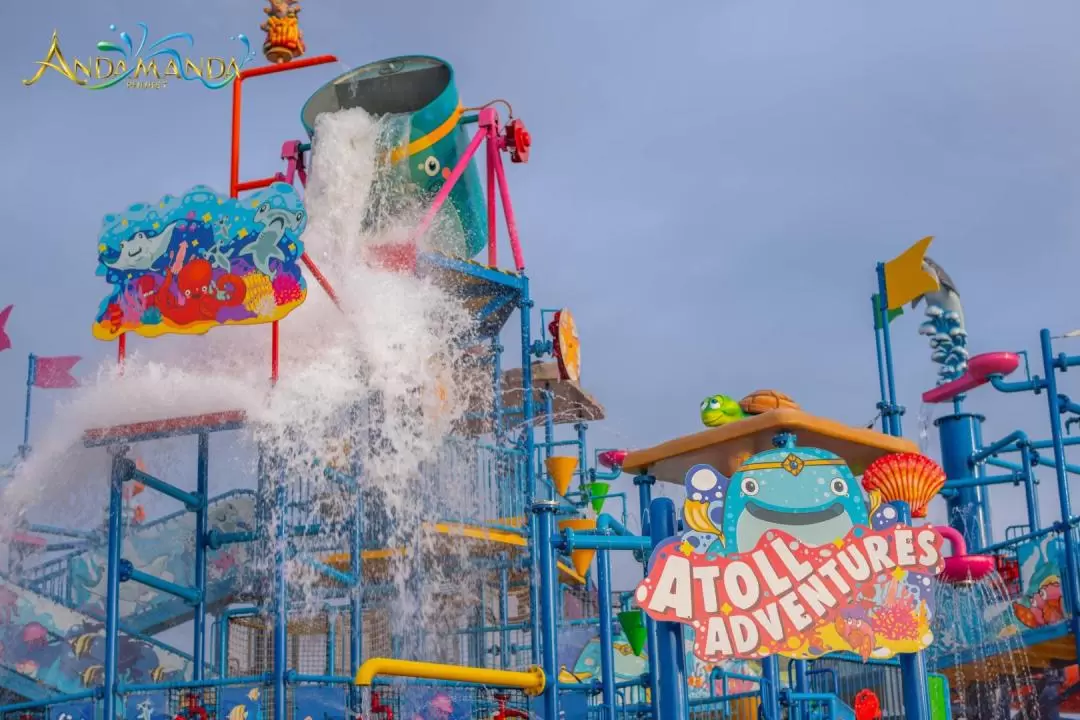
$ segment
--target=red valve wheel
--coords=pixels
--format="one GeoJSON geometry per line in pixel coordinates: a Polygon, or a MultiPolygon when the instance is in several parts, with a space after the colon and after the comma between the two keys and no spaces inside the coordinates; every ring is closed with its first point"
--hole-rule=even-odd
{"type": "Polygon", "coordinates": [[[521,119],[514,119],[507,124],[506,129],[506,140],[511,156],[511,161],[515,163],[527,163],[529,156],[531,144],[531,136],[521,119]]]}

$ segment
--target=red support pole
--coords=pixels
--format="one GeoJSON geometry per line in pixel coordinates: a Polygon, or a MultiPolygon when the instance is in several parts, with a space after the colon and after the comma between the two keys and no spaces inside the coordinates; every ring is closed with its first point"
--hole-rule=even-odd
{"type": "Polygon", "coordinates": [[[117,360],[120,375],[123,374],[126,357],[126,339],[127,333],[123,333],[118,337],[117,360]]]}
{"type": "MultiPolygon", "coordinates": [[[[284,177],[279,174],[271,178],[265,178],[244,183],[239,182],[239,161],[242,112],[242,83],[246,79],[324,64],[338,61],[334,55],[321,55],[278,64],[258,67],[240,71],[233,82],[233,99],[231,119],[230,178],[230,195],[233,199],[238,197],[239,192],[264,187],[284,177]]],[[[279,376],[279,332],[278,321],[273,321],[272,327],[271,379],[275,384],[279,376]]],[[[317,269],[305,253],[301,258],[337,305],[338,300],[327,279],[317,269]]]]}
{"type": "Polygon", "coordinates": [[[275,385],[279,377],[279,322],[275,320],[272,324],[272,337],[271,360],[271,380],[275,385]]]}

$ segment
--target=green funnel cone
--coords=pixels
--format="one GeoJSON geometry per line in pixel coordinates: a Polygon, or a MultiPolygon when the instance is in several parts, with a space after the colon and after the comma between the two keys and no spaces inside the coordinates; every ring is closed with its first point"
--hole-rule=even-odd
{"type": "Polygon", "coordinates": [[[586,483],[585,488],[588,492],[591,498],[591,503],[595,512],[600,513],[607,499],[606,496],[610,487],[610,483],[597,481],[586,483]]]}
{"type": "Polygon", "coordinates": [[[639,610],[632,610],[619,613],[617,617],[620,624],[635,655],[640,655],[644,647],[647,632],[644,622],[643,613],[639,610]]]}

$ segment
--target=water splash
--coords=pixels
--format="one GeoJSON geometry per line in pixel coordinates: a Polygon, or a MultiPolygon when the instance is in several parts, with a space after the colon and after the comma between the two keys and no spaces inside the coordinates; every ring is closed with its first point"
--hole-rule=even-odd
{"type": "MultiPolygon", "coordinates": [[[[210,484],[215,495],[228,489],[228,476],[217,468],[231,463],[244,468],[247,488],[262,474],[260,518],[266,545],[254,548],[247,591],[264,598],[276,549],[286,554],[291,616],[319,614],[344,595],[325,567],[347,551],[355,508],[362,504],[364,546],[376,556],[365,560],[368,598],[379,592],[393,599],[390,623],[400,642],[398,656],[460,663],[463,636],[451,631],[472,624],[485,571],[478,567],[469,540],[429,531],[433,521],[475,518],[490,500],[474,441],[451,437],[473,397],[484,394],[475,385],[491,378],[472,373],[466,342],[474,323],[460,301],[425,280],[373,270],[364,260],[366,247],[407,238],[420,214],[419,204],[409,203],[379,160],[408,133],[408,126],[376,122],[358,109],[320,116],[306,204],[309,218],[304,244],[336,287],[342,308],[315,291],[282,328],[281,378],[272,391],[266,379],[267,328],[236,328],[206,336],[137,344],[121,378],[110,366],[67,401],[0,497],[0,505],[13,509],[0,523],[22,516],[72,526],[100,526],[108,462],[102,450],[83,449],[80,435],[88,428],[234,409],[244,410],[264,459],[258,465],[251,445],[215,435],[210,484]],[[275,530],[283,524],[290,529],[318,526],[318,534],[296,534],[287,547],[274,545],[275,530]],[[275,484],[281,480],[288,504],[278,504],[275,484]]],[[[146,456],[147,465],[181,487],[192,487],[188,467],[146,456]]],[[[506,477],[513,469],[497,468],[493,477],[506,477]]]]}
{"type": "Polygon", "coordinates": [[[1039,720],[1041,714],[1029,691],[1035,684],[1023,642],[1009,618],[1010,593],[1000,576],[993,572],[982,581],[957,584],[937,583],[938,608],[934,630],[935,642],[926,652],[929,668],[949,674],[957,719],[980,720],[1039,720]],[[1014,705],[1019,705],[1019,714],[1013,714],[1014,705]]]}

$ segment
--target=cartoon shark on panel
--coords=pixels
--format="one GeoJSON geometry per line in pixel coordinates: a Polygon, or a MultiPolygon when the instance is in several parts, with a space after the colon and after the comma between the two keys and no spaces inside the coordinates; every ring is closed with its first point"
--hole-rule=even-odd
{"type": "Polygon", "coordinates": [[[710,466],[698,465],[687,474],[684,519],[688,530],[684,539],[697,553],[726,554],[752,549],[767,530],[778,529],[809,545],[821,545],[842,538],[856,525],[866,525],[870,519],[868,509],[852,472],[841,458],[822,449],[784,447],[756,455],[741,466],[729,481],[710,466]]]}

